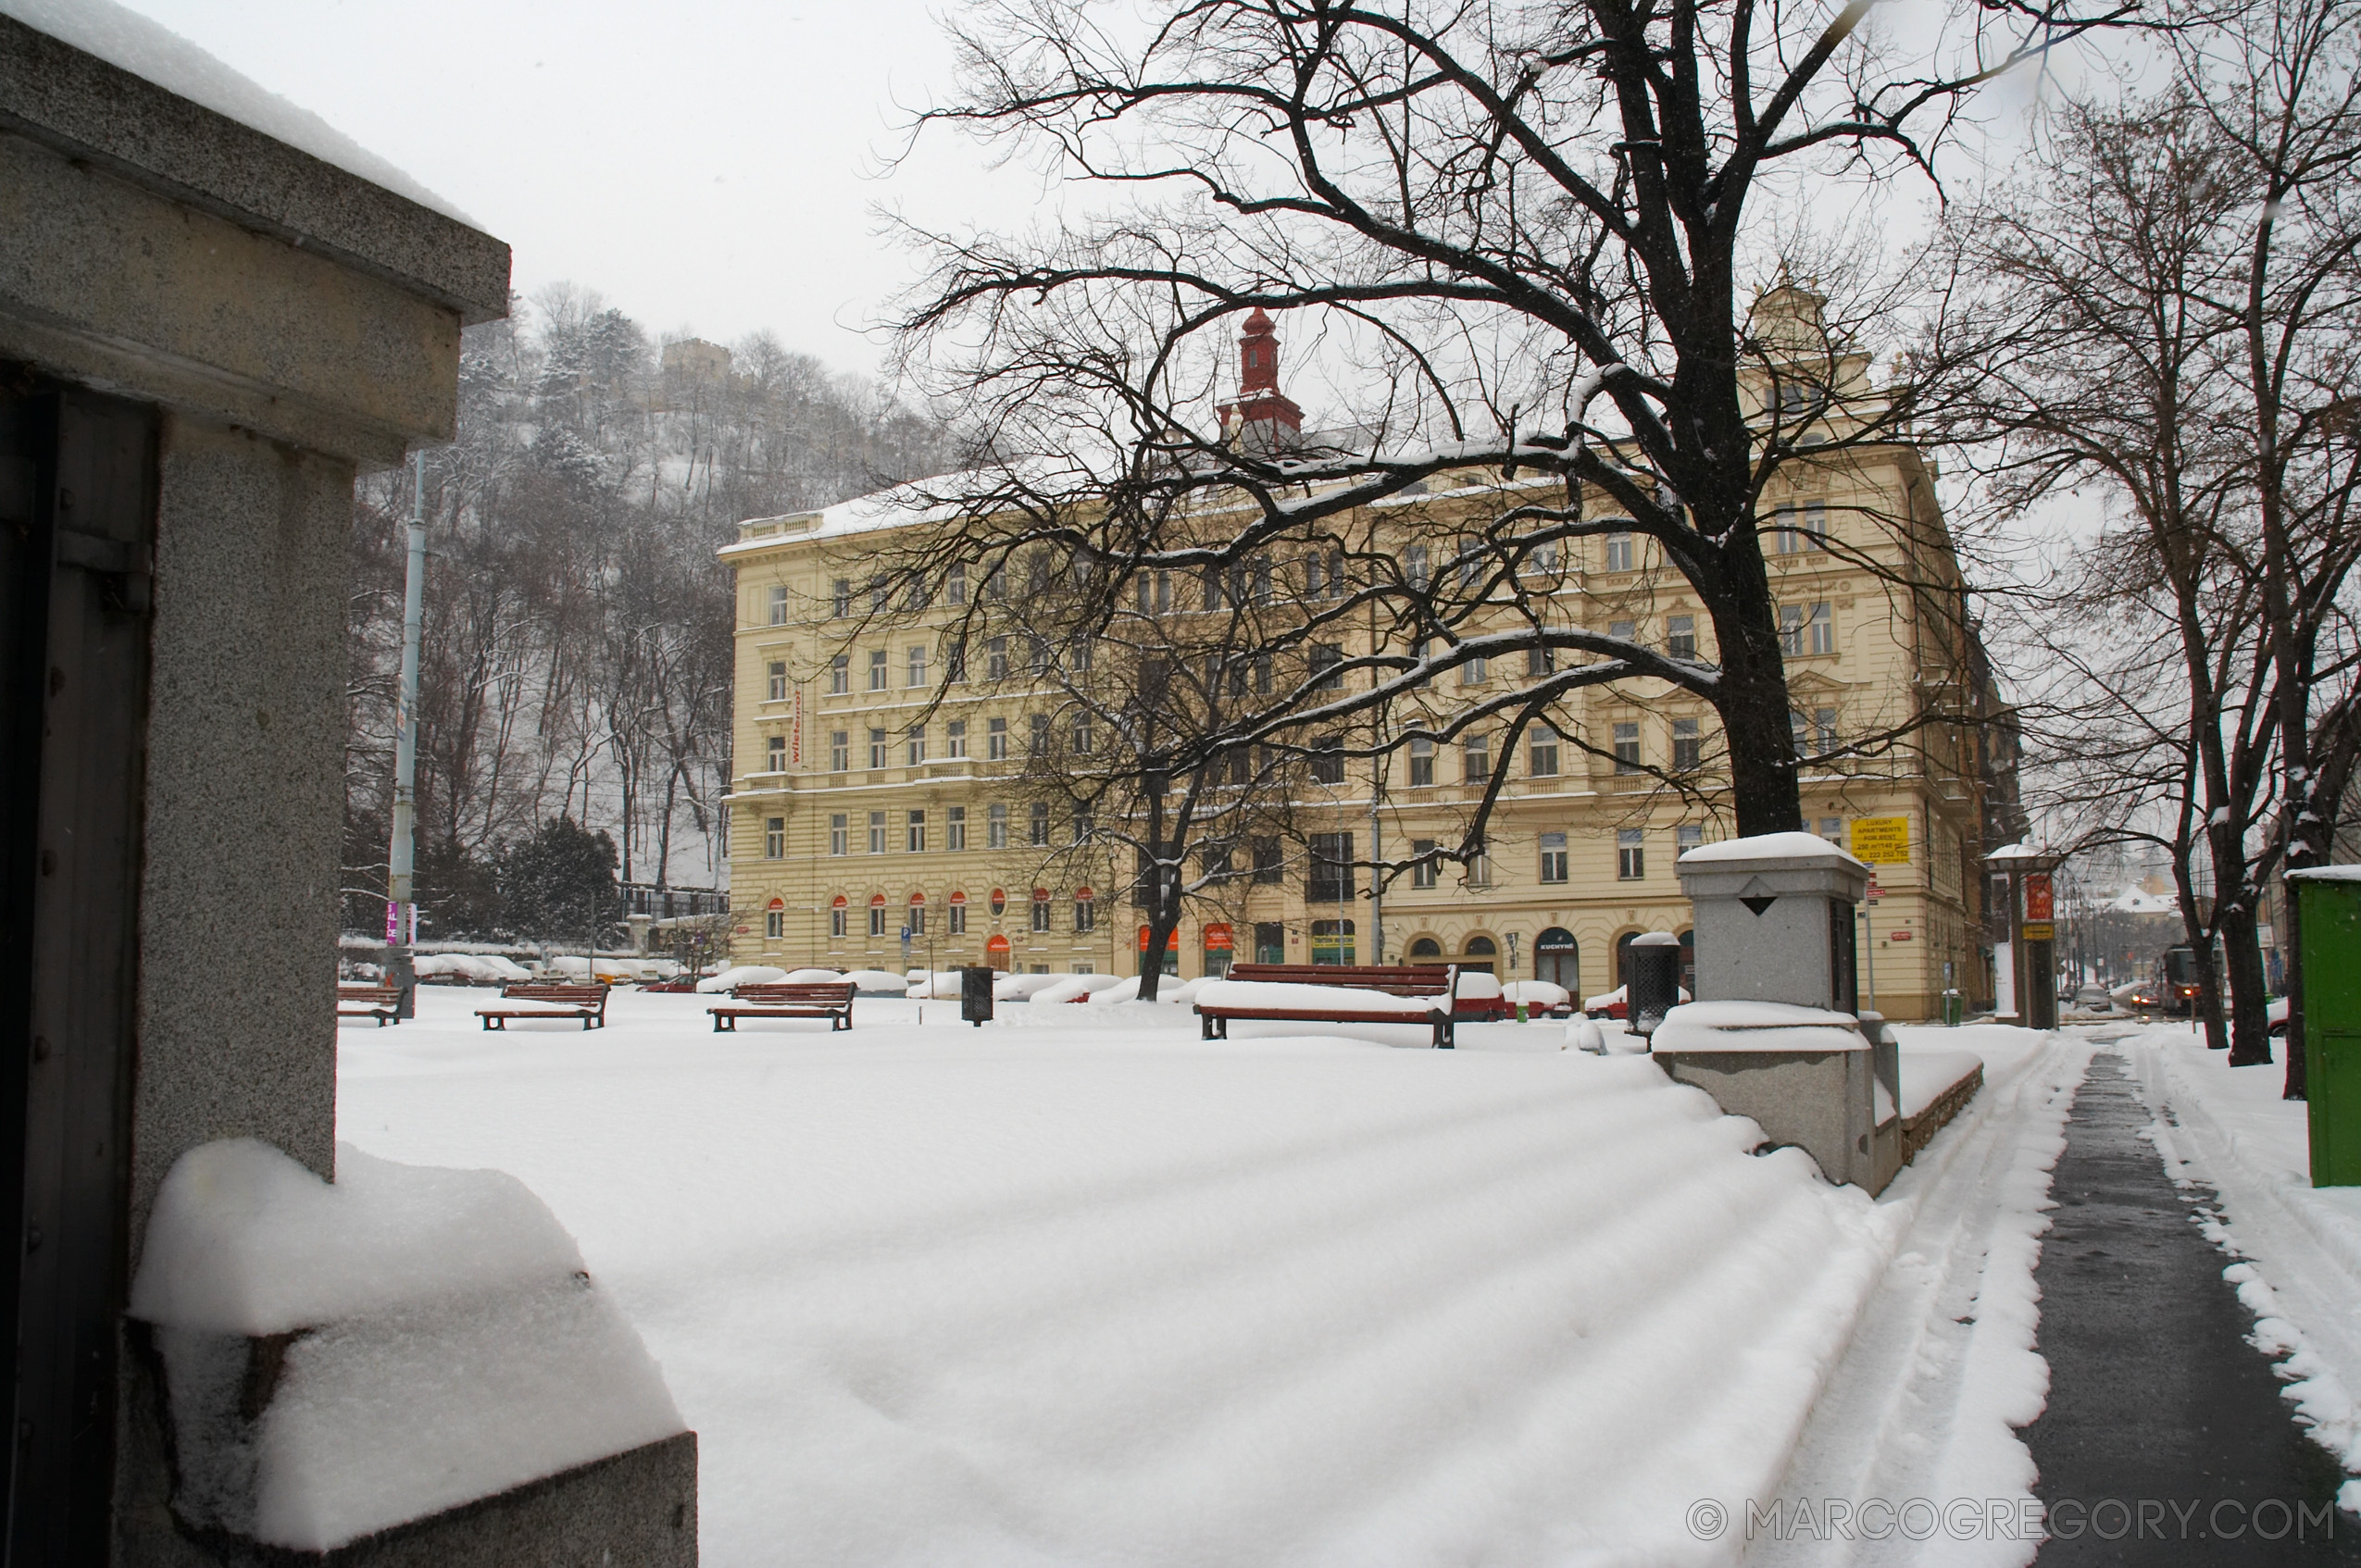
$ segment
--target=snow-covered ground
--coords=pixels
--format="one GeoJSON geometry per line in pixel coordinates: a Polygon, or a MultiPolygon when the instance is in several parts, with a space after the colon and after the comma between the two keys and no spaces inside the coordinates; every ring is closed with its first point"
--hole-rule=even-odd
{"type": "MultiPolygon", "coordinates": [[[[617,992],[607,1029],[474,1026],[490,991],[425,989],[418,1021],[343,1033],[340,1136],[385,1159],[511,1171],[549,1204],[641,1331],[700,1441],[706,1562],[1378,1563],[1735,1561],[1745,1505],[1835,1453],[1824,1437],[1796,1445],[1824,1388],[1890,1426],[1853,1331],[1895,1317],[1889,1297],[1917,1291],[1902,1326],[1931,1330],[1927,1296],[1982,1282],[1948,1390],[1964,1455],[1946,1474],[2006,1481],[2005,1420],[2025,1420],[2031,1241],[2050,1100],[2080,1068],[2072,1048],[2007,1030],[1905,1031],[1905,1044],[1976,1049],[1995,1085],[1880,1202],[1826,1184],[1798,1151],[1750,1154],[1756,1134],[1640,1058],[1565,1051],[1562,1023],[1463,1025],[1458,1052],[1429,1051],[1426,1027],[1235,1026],[1233,1039],[1204,1043],[1183,1007],[1004,1003],[999,1023],[970,1029],[943,1003],[860,1000],[851,1034],[785,1023],[711,1035],[699,996],[617,992]],[[1963,1278],[1977,1237],[1990,1240],[1992,1263],[1963,1278]]],[[[1924,1384],[1923,1346],[1875,1341],[1887,1383],[1924,1384]]]]}
{"type": "MultiPolygon", "coordinates": [[[[2211,1187],[2218,1198],[2206,1233],[2236,1259],[2224,1271],[2258,1321],[2253,1341],[2282,1363],[2291,1383],[2284,1392],[2322,1443],[2342,1458],[2347,1472],[2361,1472],[2361,1188],[2310,1187],[2307,1106],[2280,1099],[2285,1069],[2279,1064],[2230,1069],[2225,1052],[2209,1052],[2194,1024],[2149,1025],[2119,1043],[2151,1108],[2161,1114],[2149,1131],[2175,1180],[2211,1187]]],[[[2361,1480],[2347,1481],[2339,1498],[2344,1509],[2361,1511],[2361,1480]]],[[[2274,1042],[2274,1056],[2283,1059],[2284,1040],[2274,1042]]]]}

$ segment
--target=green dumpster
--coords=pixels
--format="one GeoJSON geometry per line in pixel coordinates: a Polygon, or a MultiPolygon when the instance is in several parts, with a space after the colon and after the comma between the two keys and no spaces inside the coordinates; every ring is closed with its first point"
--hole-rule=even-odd
{"type": "Polygon", "coordinates": [[[2298,984],[2302,989],[2311,1169],[2314,1187],[2361,1186],[2361,865],[2340,865],[2292,871],[2286,877],[2296,897],[2300,930],[2298,984]]]}
{"type": "Polygon", "coordinates": [[[1960,1027],[1964,1014],[1964,997],[1957,989],[1947,989],[1941,995],[1941,1014],[1943,1024],[1949,1028],[1960,1027]]]}

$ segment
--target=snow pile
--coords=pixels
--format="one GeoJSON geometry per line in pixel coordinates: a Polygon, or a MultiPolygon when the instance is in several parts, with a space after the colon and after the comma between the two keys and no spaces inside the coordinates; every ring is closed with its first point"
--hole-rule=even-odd
{"type": "Polygon", "coordinates": [[[1568,1005],[1570,1000],[1570,993],[1567,989],[1551,982],[1537,980],[1519,980],[1508,983],[1501,989],[1504,999],[1513,1005],[1521,1002],[1530,1009],[1553,1009],[1568,1005]]]}
{"type": "Polygon", "coordinates": [[[1037,992],[1057,984],[1068,977],[1051,974],[1009,974],[994,983],[993,995],[996,1001],[1027,1001],[1037,992]]]}
{"type": "MultiPolygon", "coordinates": [[[[1033,992],[1029,999],[1038,1003],[1079,1002],[1108,992],[1125,983],[1119,977],[1094,973],[1059,977],[1058,983],[1033,992]]],[[[1131,997],[1137,997],[1136,976],[1131,982],[1131,997]]],[[[1110,997],[1109,1000],[1126,1000],[1110,997]]]]}
{"type": "Polygon", "coordinates": [[[1836,844],[1815,834],[1794,831],[1732,839],[1690,850],[1678,858],[1680,868],[1697,870],[1721,866],[1735,866],[1760,860],[1818,857],[1832,852],[1866,872],[1868,866],[1836,844]]]}
{"type": "Polygon", "coordinates": [[[785,973],[783,979],[786,983],[806,984],[841,982],[844,977],[841,971],[826,968],[802,968],[785,973]]]}
{"type": "Polygon", "coordinates": [[[1419,1019],[1450,1005],[1443,996],[1398,996],[1377,990],[1349,987],[1224,979],[1209,981],[1199,989],[1193,1000],[1196,1006],[1205,1008],[1267,1009],[1306,1012],[1394,1013],[1419,1019]]]}
{"type": "Polygon", "coordinates": [[[904,1001],[876,1002],[855,1035],[813,1039],[791,1058],[711,1039],[693,998],[627,993],[589,1039],[482,1042],[456,994],[394,1041],[345,1049],[341,1114],[373,1148],[438,1162],[509,1161],[574,1228],[599,1278],[629,1307],[700,1435],[701,1549],[710,1568],[778,1562],[785,1540],[817,1562],[1077,1564],[1730,1563],[1738,1543],[1692,1534],[1694,1501],[1769,1496],[1893,1244],[1880,1204],[1823,1181],[1799,1151],[1752,1152],[1760,1134],[1642,1059],[1555,1051],[1552,1031],[1470,1022],[1456,1052],[1368,1050],[1310,1024],[1297,1035],[1205,1043],[1183,1008],[1040,1007],[979,1031],[904,1001]]]}
{"type": "MultiPolygon", "coordinates": [[[[736,965],[698,982],[696,989],[699,993],[715,994],[727,992],[741,985],[781,983],[792,978],[788,972],[773,966],[758,965],[736,965]]],[[[827,972],[830,979],[842,978],[831,972],[827,972]]]]}
{"type": "Polygon", "coordinates": [[[1457,976],[1454,996],[1462,1001],[1481,1001],[1500,998],[1505,993],[1503,984],[1495,976],[1480,971],[1463,971],[1457,976]]]}
{"type": "Polygon", "coordinates": [[[406,1167],[342,1146],[333,1187],[264,1142],[240,1139],[200,1146],[178,1160],[160,1188],[131,1298],[130,1315],[152,1325],[165,1365],[180,1483],[173,1505],[190,1524],[313,1552],[679,1433],[685,1428],[655,1363],[615,1303],[590,1281],[572,1238],[522,1183],[496,1171],[406,1167]],[[258,1339],[291,1335],[259,1415],[247,1409],[258,1339]]]}
{"type": "Polygon", "coordinates": [[[1748,1001],[1714,1001],[1681,1004],[1667,1014],[1652,1039],[1655,1051],[1840,1051],[1867,1049],[1869,1043],[1852,1014],[1786,1003],[1748,1001]]]}
{"type": "Polygon", "coordinates": [[[862,994],[901,997],[906,995],[910,982],[899,973],[874,969],[856,969],[836,977],[854,982],[857,992],[862,994]]]}
{"type": "Polygon", "coordinates": [[[530,972],[507,959],[496,956],[462,953],[418,954],[413,961],[413,973],[422,979],[452,977],[472,984],[497,985],[531,979],[530,972]]]}
{"type": "Polygon", "coordinates": [[[0,13],[293,147],[460,222],[475,226],[465,215],[388,161],[364,148],[314,113],[264,89],[170,30],[110,0],[0,0],[0,13]]]}
{"type": "Polygon", "coordinates": [[[905,995],[911,1000],[957,1000],[963,995],[963,972],[958,970],[931,972],[921,969],[911,972],[905,995]]]}

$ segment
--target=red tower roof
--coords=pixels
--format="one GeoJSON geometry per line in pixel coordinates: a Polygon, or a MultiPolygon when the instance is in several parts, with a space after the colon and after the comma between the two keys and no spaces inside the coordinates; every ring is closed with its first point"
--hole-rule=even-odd
{"type": "Polygon", "coordinates": [[[1287,443],[1285,438],[1301,433],[1302,410],[1278,390],[1279,343],[1271,318],[1258,306],[1244,320],[1240,339],[1240,391],[1237,404],[1222,405],[1220,412],[1226,422],[1234,419],[1247,442],[1268,449],[1287,443]]]}

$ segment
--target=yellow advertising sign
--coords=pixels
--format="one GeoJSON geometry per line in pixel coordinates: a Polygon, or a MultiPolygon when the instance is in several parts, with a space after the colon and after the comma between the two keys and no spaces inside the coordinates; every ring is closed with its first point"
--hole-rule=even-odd
{"type": "Polygon", "coordinates": [[[2020,929],[2021,938],[2027,941],[2051,941],[2055,940],[2055,925],[2050,922],[2029,922],[2022,923],[2020,929]]]}
{"type": "Polygon", "coordinates": [[[1907,815],[1855,819],[1852,823],[1850,852],[1857,859],[1869,865],[1909,864],[1910,819],[1907,815]]]}

